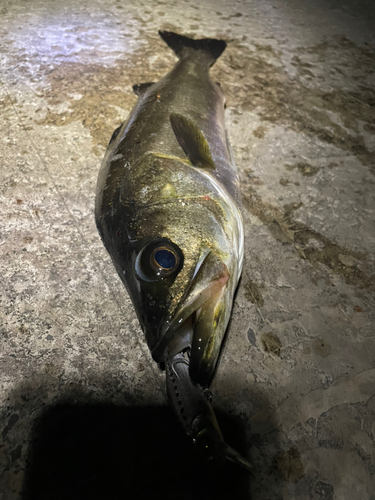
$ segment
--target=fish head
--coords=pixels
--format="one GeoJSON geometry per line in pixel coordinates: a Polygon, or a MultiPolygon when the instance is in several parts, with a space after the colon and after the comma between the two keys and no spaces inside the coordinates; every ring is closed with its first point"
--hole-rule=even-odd
{"type": "MultiPolygon", "coordinates": [[[[153,181],[141,175],[136,183],[136,174],[132,174],[133,187],[127,185],[116,208],[116,223],[112,232],[118,235],[117,240],[112,242],[110,253],[118,271],[129,292],[154,360],[161,363],[168,349],[173,343],[174,349],[182,349],[185,341],[182,326],[188,323],[192,326],[188,342],[191,346],[190,374],[193,380],[207,386],[213,374],[220,348],[231,313],[234,293],[241,270],[240,243],[242,235],[238,216],[232,214],[233,208],[224,204],[220,193],[216,193],[209,181],[194,170],[178,162],[166,170],[166,158],[158,163],[154,161],[151,168],[153,181]]],[[[144,171],[150,176],[150,164],[144,171]]]]}

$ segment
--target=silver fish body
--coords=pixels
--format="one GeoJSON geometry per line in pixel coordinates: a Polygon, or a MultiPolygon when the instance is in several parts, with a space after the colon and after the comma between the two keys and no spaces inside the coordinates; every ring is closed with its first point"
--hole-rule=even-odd
{"type": "MultiPolygon", "coordinates": [[[[223,440],[205,391],[212,379],[223,339],[231,314],[234,294],[241,274],[243,255],[243,234],[238,176],[228,142],[224,121],[224,97],[219,85],[211,80],[208,70],[225,48],[225,41],[209,39],[194,40],[169,32],[160,32],[161,36],[180,58],[173,69],[158,82],[137,85],[133,88],[140,98],[127,120],[115,131],[109,145],[99,174],[96,201],[96,221],[99,232],[116,268],[130,295],[154,360],[166,364],[168,398],[188,433],[196,442],[205,441],[203,447],[221,450],[219,454],[236,461],[223,440]],[[207,435],[211,444],[207,445],[207,435]]],[[[248,463],[241,458],[240,466],[248,463]]]]}

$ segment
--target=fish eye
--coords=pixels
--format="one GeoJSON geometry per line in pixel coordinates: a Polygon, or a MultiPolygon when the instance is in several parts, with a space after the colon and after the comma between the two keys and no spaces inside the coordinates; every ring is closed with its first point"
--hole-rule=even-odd
{"type": "Polygon", "coordinates": [[[152,252],[150,261],[153,268],[158,272],[165,275],[173,272],[177,267],[179,262],[179,258],[176,252],[171,247],[163,246],[158,247],[152,252]]]}
{"type": "Polygon", "coordinates": [[[154,281],[176,275],[176,272],[181,269],[183,262],[183,255],[180,249],[175,245],[171,243],[163,241],[159,241],[146,245],[139,253],[135,262],[135,270],[139,278],[145,281],[154,281]]]}

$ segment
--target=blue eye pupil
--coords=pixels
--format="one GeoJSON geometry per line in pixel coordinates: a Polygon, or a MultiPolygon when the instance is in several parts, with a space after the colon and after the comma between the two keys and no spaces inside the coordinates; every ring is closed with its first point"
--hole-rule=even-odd
{"type": "Polygon", "coordinates": [[[154,257],[154,258],[156,262],[161,268],[166,269],[168,270],[173,268],[176,264],[176,256],[170,251],[166,249],[161,249],[157,251],[156,250],[154,257]]]}

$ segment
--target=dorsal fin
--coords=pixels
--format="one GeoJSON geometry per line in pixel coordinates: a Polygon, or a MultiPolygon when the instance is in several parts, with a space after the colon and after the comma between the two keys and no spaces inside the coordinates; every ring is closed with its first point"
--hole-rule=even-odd
{"type": "Polygon", "coordinates": [[[118,135],[123,124],[122,124],[117,128],[116,128],[112,135],[112,136],[109,142],[109,146],[112,142],[114,142],[118,135]]]}
{"type": "Polygon", "coordinates": [[[135,94],[139,96],[143,95],[149,87],[151,87],[156,82],[149,82],[145,83],[137,84],[132,87],[135,94]]]}
{"type": "Polygon", "coordinates": [[[194,166],[209,169],[214,169],[215,167],[207,140],[194,122],[180,114],[173,113],[169,116],[173,131],[180,145],[191,162],[194,166]]]}

